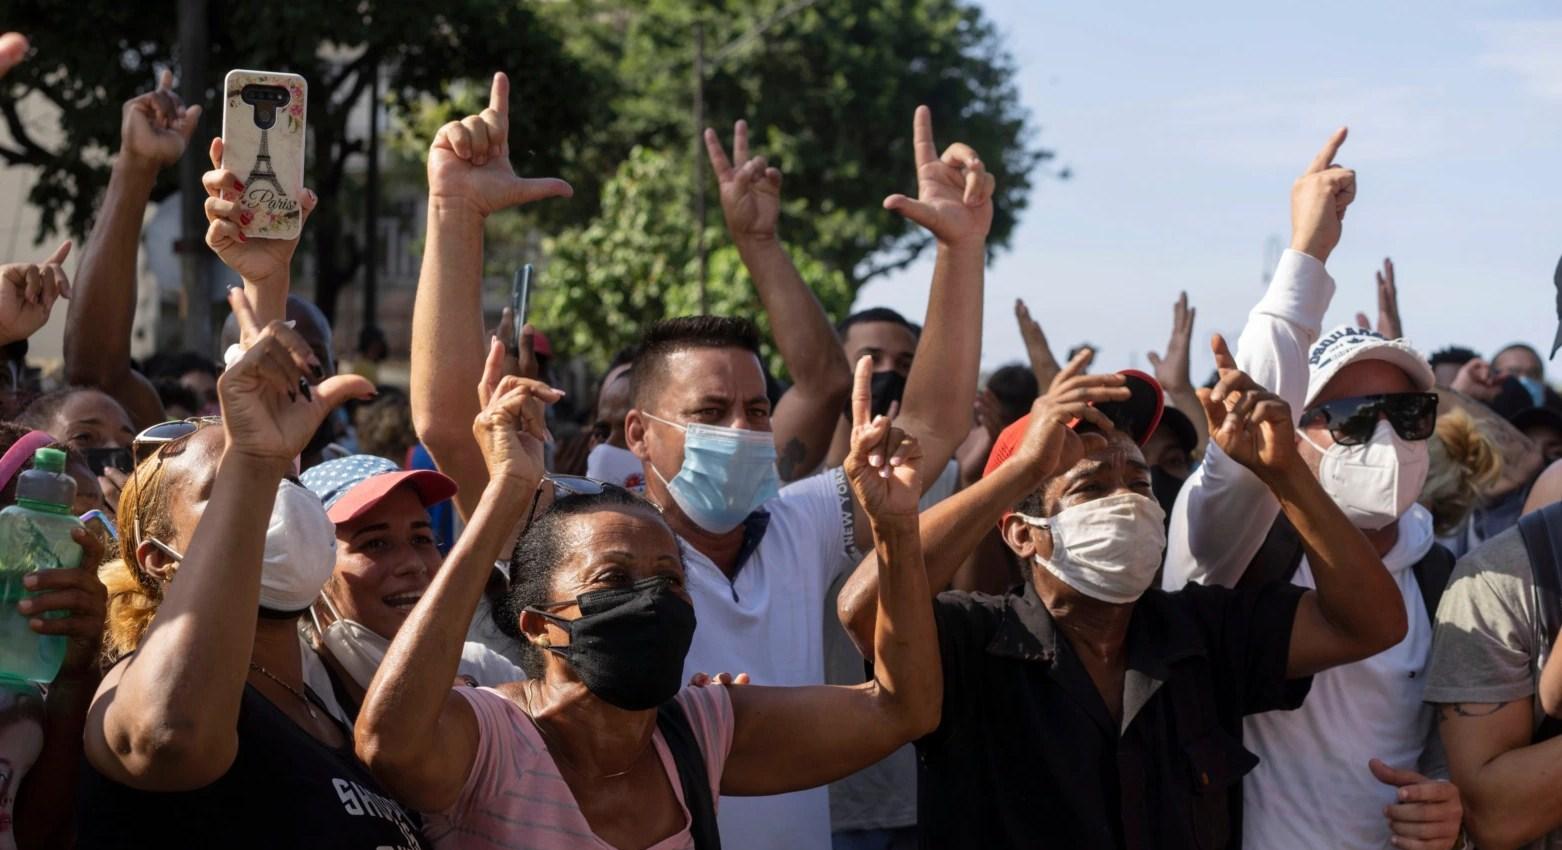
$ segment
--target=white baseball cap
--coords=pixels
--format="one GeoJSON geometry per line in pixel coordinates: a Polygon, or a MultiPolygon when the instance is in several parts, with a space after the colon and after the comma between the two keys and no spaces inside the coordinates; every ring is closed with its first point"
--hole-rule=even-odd
{"type": "Polygon", "coordinates": [[[1435,376],[1427,360],[1404,339],[1390,340],[1372,330],[1346,325],[1342,325],[1323,335],[1310,351],[1309,361],[1310,373],[1305,406],[1310,407],[1337,373],[1351,363],[1372,359],[1384,361],[1398,367],[1406,373],[1419,391],[1430,391],[1435,383],[1435,376]]]}

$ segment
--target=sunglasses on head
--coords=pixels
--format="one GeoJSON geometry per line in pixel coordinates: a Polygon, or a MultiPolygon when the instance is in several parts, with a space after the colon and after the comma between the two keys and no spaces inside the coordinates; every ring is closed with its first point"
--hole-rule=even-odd
{"type": "Polygon", "coordinates": [[[1419,441],[1429,439],[1435,430],[1438,402],[1437,394],[1416,392],[1371,395],[1343,398],[1317,405],[1303,412],[1299,424],[1303,428],[1320,424],[1326,427],[1336,443],[1348,446],[1361,445],[1370,441],[1380,418],[1386,418],[1400,438],[1409,441],[1419,441]]]}
{"type": "Polygon", "coordinates": [[[217,416],[204,416],[164,422],[148,427],[137,435],[132,442],[132,451],[135,464],[138,465],[170,443],[189,437],[199,430],[210,425],[220,424],[221,418],[217,416]]]}

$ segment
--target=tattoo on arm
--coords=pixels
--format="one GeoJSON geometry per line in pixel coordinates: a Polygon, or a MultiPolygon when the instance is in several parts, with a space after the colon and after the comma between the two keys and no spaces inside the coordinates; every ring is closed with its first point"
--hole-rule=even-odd
{"type": "Polygon", "coordinates": [[[1439,706],[1441,716],[1445,718],[1456,716],[1470,718],[1490,717],[1512,701],[1506,701],[1498,703],[1465,703],[1443,704],[1439,706]]]}
{"type": "Polygon", "coordinates": [[[801,470],[797,468],[806,455],[806,449],[803,441],[797,438],[792,438],[782,449],[777,460],[777,471],[783,481],[793,481],[801,470]]]}

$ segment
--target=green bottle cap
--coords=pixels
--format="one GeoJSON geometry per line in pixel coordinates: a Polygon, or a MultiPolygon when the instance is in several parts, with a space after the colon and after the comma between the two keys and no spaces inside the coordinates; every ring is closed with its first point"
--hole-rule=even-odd
{"type": "Polygon", "coordinates": [[[67,456],[65,452],[58,449],[45,447],[39,449],[35,452],[33,469],[54,473],[60,473],[64,471],[67,456]]]}

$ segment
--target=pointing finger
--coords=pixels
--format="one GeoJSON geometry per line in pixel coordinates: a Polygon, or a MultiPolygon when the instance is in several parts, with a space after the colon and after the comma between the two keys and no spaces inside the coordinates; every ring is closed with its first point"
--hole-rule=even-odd
{"type": "Polygon", "coordinates": [[[1328,169],[1335,158],[1340,148],[1343,144],[1348,134],[1348,128],[1342,127],[1333,133],[1308,168],[1306,173],[1317,173],[1328,169]]]}
{"type": "Polygon", "coordinates": [[[236,286],[229,289],[228,300],[239,326],[241,334],[241,339],[252,339],[260,333],[260,328],[254,314],[253,308],[242,288],[236,286]]]}
{"type": "Polygon", "coordinates": [[[937,150],[934,143],[931,110],[925,106],[918,106],[914,115],[914,131],[913,135],[915,160],[918,167],[938,160],[937,150]]]}
{"type": "Polygon", "coordinates": [[[1212,336],[1212,351],[1215,356],[1217,370],[1234,370],[1238,368],[1225,339],[1222,335],[1217,333],[1212,336]]]}
{"type": "Polygon", "coordinates": [[[489,107],[502,116],[509,116],[510,82],[506,73],[501,71],[495,73],[491,85],[489,107]]]}
{"type": "Polygon", "coordinates": [[[732,177],[733,167],[714,129],[706,128],[704,132],[704,139],[708,157],[714,172],[719,182],[726,182],[732,177]]]}
{"type": "Polygon", "coordinates": [[[748,127],[745,120],[739,119],[734,126],[734,138],[733,157],[738,164],[746,164],[749,159],[749,150],[748,127]]]}
{"type": "Polygon", "coordinates": [[[67,238],[44,262],[45,265],[55,265],[62,264],[71,251],[72,245],[72,241],[67,238]]]}
{"type": "Polygon", "coordinates": [[[852,397],[853,427],[862,427],[868,425],[871,417],[872,396],[871,391],[873,362],[871,357],[864,355],[856,364],[852,397]]]}

